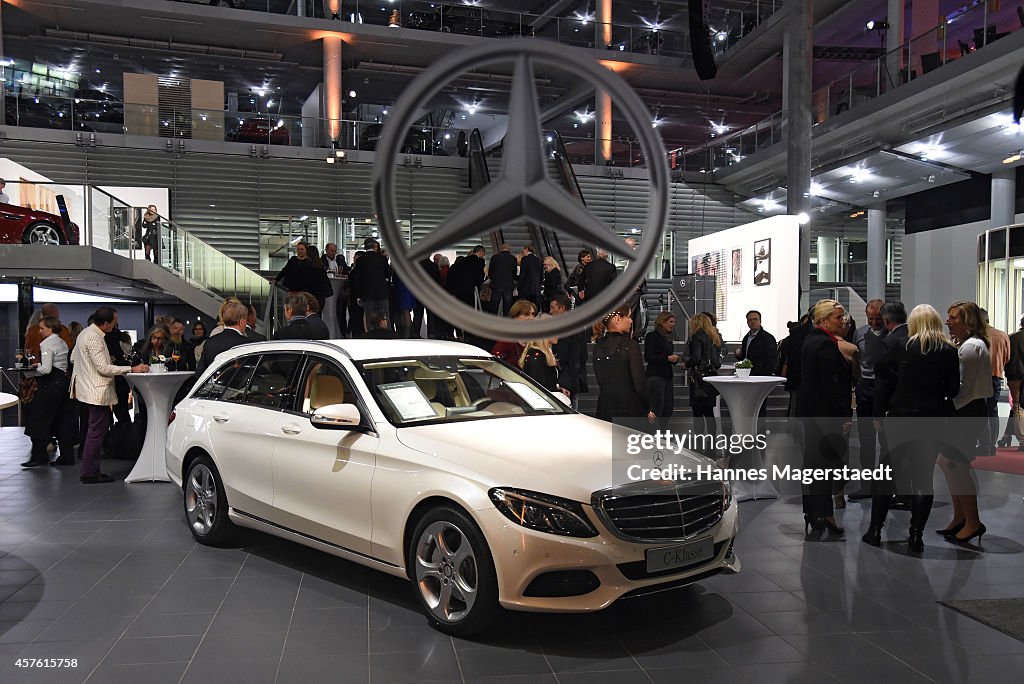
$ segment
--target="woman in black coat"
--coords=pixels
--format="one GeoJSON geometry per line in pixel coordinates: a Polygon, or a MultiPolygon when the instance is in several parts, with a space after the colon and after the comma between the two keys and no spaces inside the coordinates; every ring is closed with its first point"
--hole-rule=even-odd
{"type": "Polygon", "coordinates": [[[313,259],[310,254],[308,245],[304,242],[300,242],[295,245],[296,252],[295,256],[291,257],[284,267],[277,275],[277,283],[293,294],[308,292],[316,297],[321,306],[322,311],[327,293],[332,290],[320,257],[313,259]]]}
{"type": "MultiPolygon", "coordinates": [[[[801,376],[798,394],[798,415],[804,419],[805,429],[803,468],[820,469],[842,468],[847,449],[845,436],[851,427],[851,402],[852,370],[849,362],[840,349],[840,342],[845,323],[845,309],[835,300],[820,300],[814,306],[812,316],[814,327],[803,343],[801,355],[801,376]]],[[[832,494],[834,481],[816,477],[813,482],[804,486],[803,504],[805,527],[838,535],[845,531],[835,523],[832,494]]]]}
{"type": "Polygon", "coordinates": [[[639,345],[631,337],[631,310],[628,304],[623,304],[594,325],[594,339],[596,343],[593,352],[594,371],[599,387],[596,417],[602,420],[611,421],[615,418],[641,418],[646,416],[650,422],[656,417],[649,410],[645,397],[646,379],[639,345]]]}
{"type": "Polygon", "coordinates": [[[563,285],[562,273],[556,260],[550,256],[546,256],[543,262],[543,310],[545,313],[549,312],[551,299],[557,294],[566,292],[563,285]]]}
{"type": "MultiPolygon", "coordinates": [[[[927,304],[913,308],[908,320],[909,339],[880,360],[875,367],[876,378],[895,377],[895,383],[875,384],[882,390],[875,395],[876,415],[884,415],[884,427],[897,495],[912,495],[909,546],[911,551],[921,553],[924,549],[922,533],[932,508],[934,468],[944,440],[952,399],[960,390],[959,354],[944,333],[942,320],[936,310],[927,304]]],[[[872,498],[871,523],[862,541],[877,547],[881,542],[881,529],[885,522],[893,492],[888,488],[881,488],[872,498]]]]}
{"type": "Polygon", "coordinates": [[[689,372],[689,402],[695,418],[694,432],[702,428],[704,435],[717,435],[717,425],[714,413],[717,391],[711,384],[701,380],[703,376],[712,375],[721,367],[721,338],[711,318],[705,313],[698,313],[690,319],[690,339],[687,359],[685,365],[689,372]]]}
{"type": "Polygon", "coordinates": [[[668,312],[661,312],[655,320],[654,330],[645,335],[644,348],[644,358],[647,363],[646,374],[647,396],[651,410],[659,419],[662,428],[667,427],[666,423],[673,413],[674,407],[673,365],[678,362],[679,357],[674,351],[672,336],[676,322],[675,316],[668,312]]]}

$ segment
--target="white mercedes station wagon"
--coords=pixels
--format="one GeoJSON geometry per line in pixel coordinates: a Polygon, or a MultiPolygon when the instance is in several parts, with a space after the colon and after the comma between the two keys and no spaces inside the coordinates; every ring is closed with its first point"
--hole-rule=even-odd
{"type": "MultiPolygon", "coordinates": [[[[503,607],[514,610],[579,612],[601,610],[620,598],[682,586],[718,573],[740,570],[732,549],[740,520],[727,483],[651,482],[613,486],[613,425],[577,413],[528,377],[476,347],[450,342],[407,340],[345,340],[322,342],[292,340],[241,345],[220,355],[171,415],[166,452],[168,474],[183,487],[187,523],[200,544],[226,544],[236,525],[261,530],[412,581],[418,602],[437,629],[462,636],[482,629],[503,607]]],[[[692,466],[711,463],[694,453],[692,466]]]]}

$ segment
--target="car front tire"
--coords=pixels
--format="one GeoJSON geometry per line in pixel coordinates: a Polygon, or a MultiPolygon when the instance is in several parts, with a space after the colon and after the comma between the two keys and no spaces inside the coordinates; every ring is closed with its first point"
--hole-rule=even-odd
{"type": "Polygon", "coordinates": [[[30,225],[25,231],[23,235],[23,242],[26,244],[66,244],[66,241],[61,231],[56,225],[45,222],[37,222],[30,225]]]}
{"type": "Polygon", "coordinates": [[[499,613],[497,583],[492,557],[482,532],[472,519],[462,511],[451,507],[439,507],[429,511],[419,522],[413,535],[408,557],[408,564],[416,598],[433,626],[446,634],[462,637],[477,633],[487,628],[499,613]]]}
{"type": "Polygon", "coordinates": [[[197,542],[210,546],[220,546],[226,544],[236,531],[228,516],[228,507],[224,490],[218,470],[209,457],[201,456],[190,464],[184,483],[184,508],[190,531],[197,542]]]}

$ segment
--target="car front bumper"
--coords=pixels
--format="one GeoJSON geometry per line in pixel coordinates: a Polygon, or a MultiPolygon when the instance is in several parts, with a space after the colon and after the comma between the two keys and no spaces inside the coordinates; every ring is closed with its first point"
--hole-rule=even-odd
{"type": "Polygon", "coordinates": [[[592,521],[600,532],[599,536],[587,539],[564,537],[534,531],[511,522],[496,509],[477,511],[496,567],[500,604],[507,609],[538,612],[589,612],[603,609],[626,595],[636,595],[684,585],[721,572],[734,573],[740,571],[740,561],[733,553],[732,546],[739,529],[737,502],[731,502],[719,523],[695,539],[712,536],[715,552],[713,558],[676,571],[643,578],[646,550],[676,545],[679,541],[654,544],[626,542],[613,536],[592,517],[592,521]],[[598,587],[575,596],[534,596],[528,589],[538,576],[561,571],[585,571],[596,577],[598,587]]]}

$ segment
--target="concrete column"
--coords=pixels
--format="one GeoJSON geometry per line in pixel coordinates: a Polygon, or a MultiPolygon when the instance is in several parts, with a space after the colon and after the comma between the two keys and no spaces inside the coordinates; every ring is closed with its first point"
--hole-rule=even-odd
{"type": "MultiPolygon", "coordinates": [[[[155,306],[153,302],[148,300],[143,300],[143,316],[144,330],[143,335],[148,335],[148,331],[155,325],[155,306]]],[[[142,359],[143,363],[149,363],[149,359],[142,359]]]]}
{"type": "Polygon", "coordinates": [[[904,0],[888,0],[887,21],[889,25],[886,35],[886,67],[887,75],[885,81],[887,90],[899,85],[901,81],[901,70],[904,66],[902,52],[896,52],[904,42],[904,0]]]}
{"type": "Polygon", "coordinates": [[[329,139],[335,142],[339,140],[341,134],[342,104],[343,99],[342,82],[342,40],[340,35],[332,34],[323,36],[323,50],[324,116],[327,120],[327,134],[329,139]]]}
{"type": "Polygon", "coordinates": [[[867,252],[867,299],[885,299],[886,271],[886,208],[868,208],[868,224],[867,235],[868,239],[867,252]]]}
{"type": "Polygon", "coordinates": [[[606,49],[612,42],[613,35],[612,26],[612,0],[597,0],[597,28],[599,40],[595,47],[602,49],[606,49]]]}
{"type": "Polygon", "coordinates": [[[1011,168],[994,173],[991,182],[991,198],[990,229],[1015,224],[1015,196],[1016,192],[1015,175],[1015,169],[1011,168]]]}
{"type": "MultiPolygon", "coordinates": [[[[813,0],[794,0],[788,4],[790,15],[788,19],[784,53],[784,73],[787,77],[784,83],[786,93],[784,122],[787,151],[787,210],[790,215],[810,212],[811,140],[812,107],[811,100],[813,0]]],[[[804,312],[809,306],[811,237],[811,222],[801,225],[800,246],[800,307],[804,312]]]]}
{"type": "Polygon", "coordinates": [[[595,97],[596,142],[597,150],[596,163],[609,162],[612,157],[612,102],[610,94],[605,91],[598,90],[595,97]]]}

